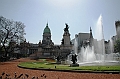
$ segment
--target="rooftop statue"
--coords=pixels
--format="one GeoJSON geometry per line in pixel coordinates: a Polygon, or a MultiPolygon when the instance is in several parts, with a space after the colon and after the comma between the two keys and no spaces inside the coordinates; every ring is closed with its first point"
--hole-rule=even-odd
{"type": "Polygon", "coordinates": [[[65,23],[66,27],[64,29],[65,33],[66,31],[67,33],[69,28],[67,23],[65,23]]]}

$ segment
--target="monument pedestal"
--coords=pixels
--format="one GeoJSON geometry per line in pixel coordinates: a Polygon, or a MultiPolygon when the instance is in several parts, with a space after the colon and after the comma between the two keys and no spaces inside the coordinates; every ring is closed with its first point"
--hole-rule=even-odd
{"type": "Polygon", "coordinates": [[[79,67],[79,64],[75,63],[77,64],[70,64],[70,67],[79,67]]]}

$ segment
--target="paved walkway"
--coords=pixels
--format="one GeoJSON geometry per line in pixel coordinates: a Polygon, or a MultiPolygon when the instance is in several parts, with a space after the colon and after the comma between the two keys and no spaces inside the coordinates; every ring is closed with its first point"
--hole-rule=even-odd
{"type": "MultiPolygon", "coordinates": [[[[25,76],[25,79],[31,79],[33,78],[34,75],[36,77],[33,79],[38,79],[36,78],[41,79],[120,79],[120,74],[104,74],[98,73],[100,74],[94,73],[81,73],[65,72],[49,71],[40,70],[36,70],[24,69],[17,67],[17,66],[20,62],[33,61],[35,60],[30,60],[26,58],[22,58],[20,59],[11,61],[2,63],[0,63],[0,75],[4,72],[9,75],[10,75],[9,78],[14,79],[15,75],[16,72],[17,77],[21,75],[19,74],[24,74],[18,79],[24,79],[25,76]],[[24,75],[27,74],[30,76],[28,78],[26,78],[28,77],[24,75]]],[[[3,75],[3,77],[6,77],[6,75],[3,75]]]]}

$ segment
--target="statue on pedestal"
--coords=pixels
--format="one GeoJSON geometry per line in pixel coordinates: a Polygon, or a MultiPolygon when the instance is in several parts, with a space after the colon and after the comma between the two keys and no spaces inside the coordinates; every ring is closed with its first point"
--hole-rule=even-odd
{"type": "Polygon", "coordinates": [[[67,23],[65,23],[66,27],[64,29],[65,33],[66,31],[67,33],[69,28],[67,23]]]}
{"type": "Polygon", "coordinates": [[[77,55],[75,54],[72,55],[72,60],[70,60],[74,63],[70,64],[70,67],[78,67],[80,65],[76,63],[77,61],[77,55]]]}
{"type": "Polygon", "coordinates": [[[73,55],[72,56],[72,60],[70,60],[74,63],[72,64],[76,64],[77,60],[77,55],[75,54],[73,55]]]}

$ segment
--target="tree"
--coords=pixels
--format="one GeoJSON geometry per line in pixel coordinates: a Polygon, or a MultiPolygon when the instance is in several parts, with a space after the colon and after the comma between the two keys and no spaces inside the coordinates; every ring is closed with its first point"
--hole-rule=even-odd
{"type": "Polygon", "coordinates": [[[117,39],[115,46],[114,44],[114,49],[115,53],[120,53],[120,39],[118,41],[117,39]]]}
{"type": "MultiPolygon", "coordinates": [[[[4,50],[5,51],[5,55],[3,56],[7,57],[7,55],[13,51],[9,50],[11,49],[11,47],[9,43],[12,41],[13,41],[17,44],[19,44],[21,40],[22,42],[24,39],[25,32],[24,31],[25,25],[21,22],[11,20],[7,19],[2,16],[0,16],[0,50],[4,50]]],[[[11,46],[14,47],[16,46],[11,46]]]]}

